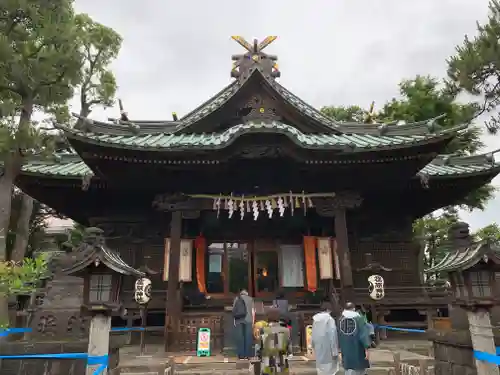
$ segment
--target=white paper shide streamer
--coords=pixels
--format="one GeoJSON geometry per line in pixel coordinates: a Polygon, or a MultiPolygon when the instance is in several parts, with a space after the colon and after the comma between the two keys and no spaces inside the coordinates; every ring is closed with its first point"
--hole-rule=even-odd
{"type": "Polygon", "coordinates": [[[311,197],[327,197],[331,198],[336,195],[333,193],[323,193],[307,194],[303,192],[297,194],[291,192],[287,193],[265,196],[239,196],[231,193],[228,197],[221,194],[217,196],[209,195],[192,195],[191,198],[213,199],[212,209],[217,212],[218,218],[221,210],[227,211],[229,218],[232,218],[235,213],[239,213],[240,220],[244,219],[246,214],[251,214],[253,220],[257,220],[263,211],[270,220],[274,216],[284,217],[287,209],[292,217],[296,210],[301,210],[305,216],[308,209],[314,207],[311,197]]]}

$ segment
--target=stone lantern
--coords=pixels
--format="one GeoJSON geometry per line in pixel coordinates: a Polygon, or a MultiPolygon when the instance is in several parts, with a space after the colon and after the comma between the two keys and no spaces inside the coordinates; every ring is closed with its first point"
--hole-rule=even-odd
{"type": "Polygon", "coordinates": [[[145,277],[144,273],[131,267],[124,262],[119,255],[106,247],[104,241],[102,230],[95,228],[88,228],[86,234],[86,242],[87,246],[77,254],[77,259],[68,267],[62,270],[64,274],[83,278],[84,283],[83,294],[82,312],[92,315],[95,313],[102,314],[122,314],[122,305],[119,299],[119,290],[122,283],[122,277],[126,276],[145,277]]]}
{"type": "Polygon", "coordinates": [[[68,265],[62,269],[62,273],[83,278],[83,299],[81,309],[83,314],[91,315],[88,351],[89,359],[86,372],[87,375],[98,373],[106,374],[109,345],[109,338],[111,326],[111,316],[116,314],[124,315],[124,310],[119,297],[122,276],[134,276],[138,278],[144,277],[145,273],[135,269],[125,263],[117,253],[106,247],[104,240],[103,231],[97,228],[90,228],[86,230],[83,243],[73,252],[68,265]]]}
{"type": "Polygon", "coordinates": [[[436,364],[436,372],[443,375],[463,373],[470,374],[500,374],[497,366],[474,358],[473,351],[495,354],[495,333],[492,327],[498,325],[500,316],[496,310],[500,305],[500,254],[500,248],[487,241],[473,242],[469,232],[468,225],[464,223],[457,223],[449,231],[449,251],[443,259],[436,265],[426,270],[428,274],[445,276],[450,280],[452,293],[450,312],[451,330],[445,331],[434,330],[430,332],[429,337],[434,343],[434,348],[436,364]]]}

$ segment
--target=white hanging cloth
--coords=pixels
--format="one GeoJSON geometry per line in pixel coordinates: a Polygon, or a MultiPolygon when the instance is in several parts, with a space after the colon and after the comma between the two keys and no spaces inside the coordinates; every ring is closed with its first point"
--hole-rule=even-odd
{"type": "Polygon", "coordinates": [[[290,245],[280,244],[281,270],[282,287],[304,287],[304,267],[303,250],[302,245],[290,245]]]}

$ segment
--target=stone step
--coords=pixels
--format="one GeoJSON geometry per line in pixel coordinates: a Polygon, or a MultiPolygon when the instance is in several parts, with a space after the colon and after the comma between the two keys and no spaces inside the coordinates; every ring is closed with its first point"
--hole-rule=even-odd
{"type": "MultiPolygon", "coordinates": [[[[171,374],[161,371],[140,371],[139,369],[135,369],[131,372],[127,371],[127,369],[122,368],[120,372],[115,375],[127,375],[248,375],[254,373],[248,367],[242,368],[237,368],[233,362],[232,368],[227,367],[225,368],[196,368],[186,369],[188,368],[180,369],[176,368],[175,374],[171,374]]],[[[376,366],[368,369],[367,375],[391,375],[395,374],[394,370],[394,366],[376,366]]],[[[316,375],[317,373],[314,366],[307,367],[301,366],[291,366],[289,375],[316,375]]],[[[428,374],[433,375],[435,371],[430,366],[428,374]]],[[[342,368],[338,374],[339,375],[344,375],[344,371],[342,368]]]]}
{"type": "MultiPolygon", "coordinates": [[[[247,375],[250,373],[248,369],[233,369],[231,370],[209,370],[189,371],[191,370],[176,371],[174,375],[247,375]]],[[[391,375],[395,374],[394,367],[373,367],[367,370],[367,375],[391,375]]],[[[316,368],[290,368],[289,375],[317,375],[316,368]]],[[[344,375],[344,371],[342,368],[337,375],[344,375]]],[[[432,368],[430,368],[429,375],[433,375],[434,373],[432,368]]]]}
{"type": "MultiPolygon", "coordinates": [[[[201,370],[216,371],[230,370],[248,368],[248,361],[238,362],[230,361],[228,362],[195,363],[190,363],[176,364],[176,372],[183,371],[197,371],[201,370]]],[[[315,361],[313,360],[306,361],[298,359],[290,359],[290,367],[297,369],[315,369],[315,361]]],[[[379,361],[372,363],[372,367],[377,368],[385,368],[394,366],[393,361],[379,361]]],[[[402,362],[416,366],[420,365],[418,359],[404,359],[402,362]]],[[[432,365],[432,360],[427,364],[432,365]]]]}

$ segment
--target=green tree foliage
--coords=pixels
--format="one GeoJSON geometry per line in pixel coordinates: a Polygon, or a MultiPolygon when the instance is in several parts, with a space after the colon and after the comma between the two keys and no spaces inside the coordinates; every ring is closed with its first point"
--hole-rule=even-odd
{"type": "MultiPolygon", "coordinates": [[[[49,273],[47,260],[45,256],[41,255],[35,258],[26,258],[21,262],[17,263],[9,261],[0,262],[0,295],[5,301],[9,296],[24,295],[28,295],[36,290],[40,287],[43,280],[49,277],[49,273]]],[[[0,317],[0,328],[4,328],[10,326],[7,317],[0,317]]]]}
{"type": "Polygon", "coordinates": [[[49,276],[48,266],[46,256],[40,255],[34,258],[26,258],[21,262],[16,263],[11,261],[0,263],[0,294],[9,295],[28,294],[39,286],[42,280],[49,276]]]}
{"type": "MultiPolygon", "coordinates": [[[[112,29],[94,21],[86,14],[80,14],[76,16],[76,23],[80,40],[81,49],[83,56],[82,77],[82,81],[77,90],[80,98],[80,116],[86,117],[91,113],[92,109],[96,105],[101,105],[105,107],[110,107],[113,103],[117,87],[115,77],[109,66],[113,60],[117,57],[121,47],[122,40],[121,36],[112,29]]],[[[81,127],[81,121],[76,125],[81,127]]]]}
{"type": "Polygon", "coordinates": [[[488,240],[496,244],[500,242],[500,227],[497,223],[493,223],[491,224],[486,226],[477,231],[474,235],[478,240],[488,240]]]}
{"type": "Polygon", "coordinates": [[[485,123],[489,131],[496,133],[500,125],[500,117],[498,113],[498,108],[500,101],[500,1],[492,0],[489,4],[489,14],[487,22],[483,24],[478,23],[476,36],[471,40],[467,35],[462,44],[456,48],[456,54],[449,59],[448,75],[451,82],[450,86],[455,90],[462,90],[479,98],[477,105],[477,115],[486,112],[492,113],[492,118],[485,123]]]}
{"type": "MultiPolygon", "coordinates": [[[[65,105],[72,96],[74,88],[80,81],[82,57],[79,48],[77,30],[74,19],[73,5],[70,0],[57,0],[50,2],[41,2],[34,0],[6,0],[1,3],[0,10],[0,94],[3,115],[0,135],[2,146],[1,152],[4,162],[3,173],[0,179],[0,230],[6,234],[10,219],[11,196],[14,182],[21,168],[25,157],[46,147],[43,143],[44,138],[39,130],[32,126],[32,114],[37,110],[48,112],[54,111],[58,108],[65,105]]],[[[0,261],[6,260],[5,235],[0,241],[0,261]]]]}
{"type": "Polygon", "coordinates": [[[458,211],[452,208],[448,208],[439,213],[432,213],[420,219],[414,221],[413,228],[414,238],[419,241],[424,250],[424,269],[434,266],[441,261],[448,251],[448,235],[451,225],[459,221],[458,211]]]}
{"type": "MultiPolygon", "coordinates": [[[[11,218],[11,203],[14,184],[26,157],[49,150],[48,139],[39,128],[33,126],[32,117],[34,112],[39,111],[56,115],[63,114],[68,100],[72,97],[75,85],[80,83],[82,59],[72,0],[55,0],[51,2],[41,2],[37,0],[5,0],[0,2],[0,156],[3,161],[3,169],[0,181],[0,262],[5,262],[7,258],[6,240],[11,218]]],[[[7,309],[6,300],[0,294],[0,320],[6,321],[7,309]]]]}
{"type": "Polygon", "coordinates": [[[321,108],[321,112],[325,115],[338,121],[343,122],[364,122],[369,113],[365,110],[358,106],[354,105],[352,106],[339,106],[341,107],[327,106],[321,108]]]}
{"type": "MultiPolygon", "coordinates": [[[[377,116],[380,121],[386,122],[403,121],[407,122],[424,121],[443,115],[442,118],[437,119],[437,125],[443,128],[449,128],[463,124],[470,124],[474,118],[476,111],[476,107],[471,104],[462,104],[457,102],[455,93],[451,91],[437,79],[427,76],[418,76],[411,80],[405,80],[400,83],[400,98],[394,98],[384,106],[377,116]]],[[[471,127],[467,132],[457,138],[448,147],[444,152],[458,154],[471,154],[477,152],[480,148],[484,146],[480,139],[481,131],[475,127],[471,127]]]]}

